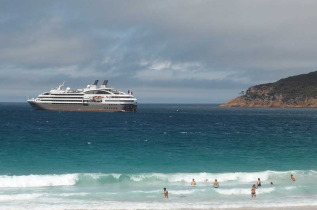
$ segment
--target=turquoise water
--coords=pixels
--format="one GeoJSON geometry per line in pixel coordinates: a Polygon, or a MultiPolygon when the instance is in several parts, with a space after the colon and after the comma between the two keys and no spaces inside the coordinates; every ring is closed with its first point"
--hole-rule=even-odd
{"type": "Polygon", "coordinates": [[[137,113],[91,113],[34,111],[27,103],[0,103],[0,208],[13,209],[124,209],[226,208],[303,206],[317,206],[317,109],[229,109],[219,108],[215,105],[139,105],[137,113]],[[262,187],[257,190],[258,197],[251,200],[250,191],[251,185],[255,183],[258,177],[262,179],[262,187]],[[220,183],[220,189],[215,189],[210,186],[216,177],[220,183]],[[168,188],[170,199],[163,199],[163,186],[168,188]],[[190,182],[193,177],[197,182],[197,187],[191,187],[190,182]],[[296,176],[296,182],[289,181],[291,172],[296,176]],[[275,187],[268,185],[273,180],[275,187]]]}

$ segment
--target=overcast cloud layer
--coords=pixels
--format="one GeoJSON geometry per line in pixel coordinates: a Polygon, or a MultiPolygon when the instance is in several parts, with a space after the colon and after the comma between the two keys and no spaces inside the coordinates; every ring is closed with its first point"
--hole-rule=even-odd
{"type": "Polygon", "coordinates": [[[0,1],[0,101],[25,101],[27,96],[36,96],[40,93],[46,91],[64,81],[72,88],[81,88],[97,79],[110,79],[109,85],[124,91],[133,90],[139,102],[184,103],[220,103],[237,96],[240,91],[256,84],[275,81],[283,77],[315,71],[317,64],[317,1],[302,0],[298,1],[287,0],[283,1],[276,0],[254,1],[256,0],[234,1],[213,0],[199,1],[186,0],[178,1],[120,1],[47,1],[43,0],[33,1],[0,1]]]}

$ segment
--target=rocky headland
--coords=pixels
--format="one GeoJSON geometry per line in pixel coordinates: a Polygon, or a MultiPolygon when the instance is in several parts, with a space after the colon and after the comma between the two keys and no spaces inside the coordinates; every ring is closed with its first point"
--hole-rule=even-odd
{"type": "Polygon", "coordinates": [[[231,100],[224,104],[220,105],[220,107],[236,107],[259,108],[301,108],[317,108],[317,71],[306,74],[303,74],[282,79],[277,82],[257,85],[249,88],[243,95],[231,100]]]}

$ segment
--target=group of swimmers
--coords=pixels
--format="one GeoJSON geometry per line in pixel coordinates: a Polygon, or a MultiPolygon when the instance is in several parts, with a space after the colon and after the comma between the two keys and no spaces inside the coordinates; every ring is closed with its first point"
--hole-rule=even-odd
{"type": "MultiPolygon", "coordinates": [[[[218,188],[219,186],[219,184],[216,178],[213,185],[214,188],[218,188]]],[[[192,179],[191,186],[194,187],[196,186],[196,183],[194,179],[192,179]]],[[[208,179],[206,179],[205,182],[208,182],[208,179]]]]}
{"type": "MultiPolygon", "coordinates": [[[[258,187],[261,187],[261,181],[259,177],[258,180],[256,184],[253,184],[252,188],[251,186],[251,196],[252,198],[256,198],[256,189],[258,189],[258,187]]],[[[291,179],[292,181],[296,181],[295,176],[294,178],[293,174],[291,174],[291,179]]],[[[270,182],[272,188],[273,185],[274,186],[273,182],[270,182]]]]}
{"type": "MultiPolygon", "coordinates": [[[[256,189],[258,189],[258,187],[261,187],[261,181],[259,177],[257,183],[252,185],[251,190],[251,196],[252,198],[256,198],[256,189]]],[[[219,184],[217,180],[216,178],[213,184],[214,189],[215,188],[219,188],[219,184]]],[[[165,198],[168,198],[168,192],[166,188],[164,188],[164,193],[163,193],[165,198]]],[[[196,186],[196,181],[193,179],[192,178],[191,186],[194,187],[196,186]]],[[[292,181],[296,181],[296,180],[292,173],[291,175],[291,179],[292,181]]],[[[271,186],[274,186],[273,182],[270,182],[271,186]]],[[[206,179],[205,182],[208,182],[208,179],[206,179]]]]}
{"type": "MultiPolygon", "coordinates": [[[[163,188],[164,192],[163,191],[164,197],[164,198],[168,198],[168,192],[166,188],[163,188]]],[[[213,185],[214,188],[218,188],[219,186],[219,184],[216,178],[215,181],[213,185]]],[[[193,179],[192,178],[191,186],[194,187],[196,186],[196,181],[193,179]]],[[[208,182],[208,179],[206,179],[205,182],[208,182]]]]}

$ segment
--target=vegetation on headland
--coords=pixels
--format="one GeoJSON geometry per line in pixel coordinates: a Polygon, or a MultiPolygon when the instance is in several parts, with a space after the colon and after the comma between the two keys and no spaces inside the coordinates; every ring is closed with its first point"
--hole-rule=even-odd
{"type": "Polygon", "coordinates": [[[227,103],[220,105],[222,107],[248,107],[252,108],[261,107],[288,108],[317,108],[317,71],[306,74],[303,74],[282,79],[276,82],[272,83],[262,84],[251,87],[241,96],[227,102],[227,103]]]}

